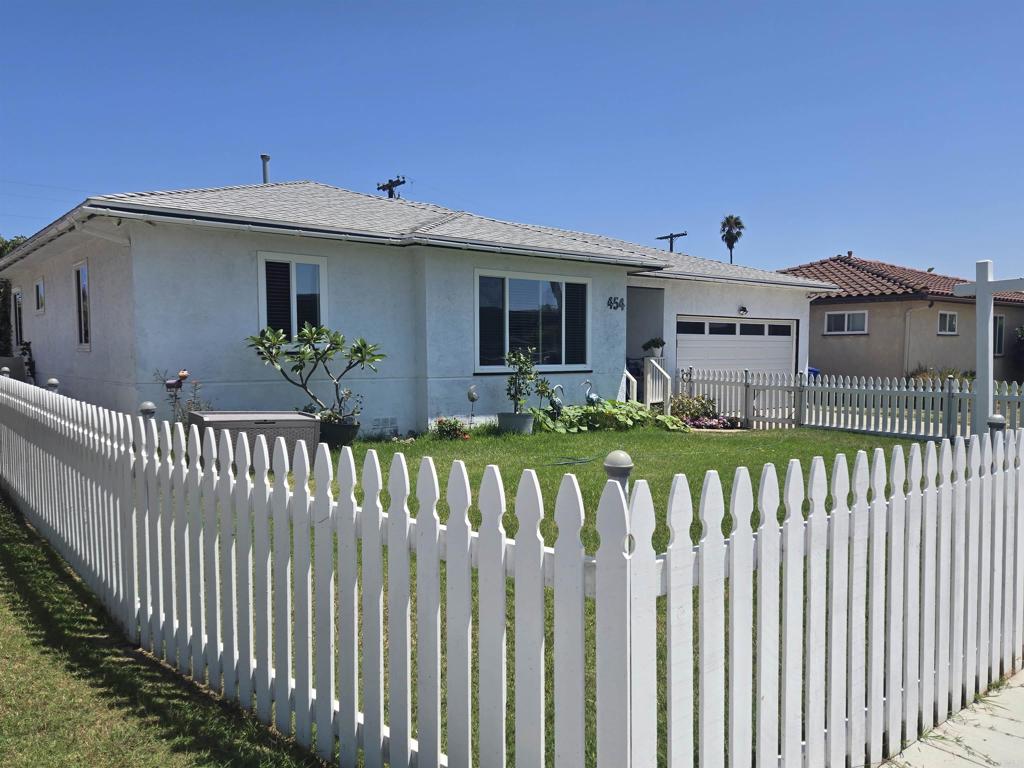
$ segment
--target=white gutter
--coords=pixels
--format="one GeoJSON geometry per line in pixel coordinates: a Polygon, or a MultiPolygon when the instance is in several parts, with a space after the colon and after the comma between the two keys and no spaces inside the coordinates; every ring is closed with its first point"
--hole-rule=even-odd
{"type": "Polygon", "coordinates": [[[661,271],[638,275],[639,277],[660,280],[668,279],[709,282],[727,282],[757,286],[765,285],[803,290],[826,291],[835,291],[839,290],[838,286],[828,283],[814,281],[810,282],[792,282],[781,280],[757,280],[752,278],[734,277],[726,275],[717,275],[713,276],[705,274],[684,272],[675,267],[670,267],[671,272],[661,271]]]}

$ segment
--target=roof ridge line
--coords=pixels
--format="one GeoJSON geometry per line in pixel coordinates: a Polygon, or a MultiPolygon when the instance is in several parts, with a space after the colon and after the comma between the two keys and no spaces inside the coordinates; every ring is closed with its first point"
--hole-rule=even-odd
{"type": "Polygon", "coordinates": [[[103,199],[126,199],[136,197],[144,197],[156,195],[172,195],[202,192],[213,192],[225,190],[247,189],[265,187],[293,186],[303,184],[319,184],[319,182],[308,180],[291,180],[288,181],[229,185],[225,186],[193,188],[185,189],[157,190],[148,190],[135,192],[113,193],[86,196],[88,200],[103,199]]]}
{"type": "MultiPolygon", "coordinates": [[[[841,255],[837,258],[847,263],[852,267],[868,273],[874,276],[898,285],[903,288],[913,291],[918,291],[928,288],[923,282],[914,283],[904,278],[886,271],[882,268],[873,266],[871,261],[853,256],[843,256],[841,255]]],[[[900,268],[896,265],[887,265],[888,266],[900,268]]]]}

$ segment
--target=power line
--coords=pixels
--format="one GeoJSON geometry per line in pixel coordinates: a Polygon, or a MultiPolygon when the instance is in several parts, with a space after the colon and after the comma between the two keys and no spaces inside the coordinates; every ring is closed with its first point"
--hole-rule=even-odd
{"type": "Polygon", "coordinates": [[[28,182],[18,181],[6,179],[0,179],[0,184],[11,184],[16,185],[38,187],[87,193],[90,191],[85,189],[54,185],[28,182]]]}

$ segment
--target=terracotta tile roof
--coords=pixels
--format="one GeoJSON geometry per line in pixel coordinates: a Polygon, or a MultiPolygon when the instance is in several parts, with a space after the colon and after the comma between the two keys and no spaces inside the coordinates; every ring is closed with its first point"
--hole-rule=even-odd
{"type": "MultiPolygon", "coordinates": [[[[780,270],[784,273],[833,283],[839,287],[839,291],[821,295],[831,297],[872,297],[904,295],[911,296],[952,297],[954,286],[969,281],[965,278],[955,277],[856,257],[850,252],[846,255],[842,255],[780,270]]],[[[1002,292],[995,295],[996,299],[1003,302],[1024,304],[1024,292],[1002,292]]]]}

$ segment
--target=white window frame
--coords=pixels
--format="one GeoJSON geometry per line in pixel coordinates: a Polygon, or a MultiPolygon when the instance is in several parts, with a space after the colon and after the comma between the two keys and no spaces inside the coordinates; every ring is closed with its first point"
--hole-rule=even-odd
{"type": "Polygon", "coordinates": [[[937,330],[937,335],[944,336],[959,336],[959,328],[958,313],[955,311],[938,311],[937,330]],[[952,316],[953,320],[954,330],[949,332],[947,321],[947,330],[942,330],[942,320],[943,316],[952,316]]]}
{"type": "Polygon", "coordinates": [[[16,356],[19,353],[21,345],[24,341],[24,295],[23,290],[19,287],[12,287],[11,292],[11,330],[15,348],[13,351],[16,356]],[[20,300],[21,309],[20,316],[18,313],[18,306],[20,300]]]}
{"type": "MultiPolygon", "coordinates": [[[[579,372],[592,370],[592,348],[591,339],[594,303],[591,278],[569,275],[535,273],[485,269],[476,269],[474,275],[473,325],[474,329],[474,373],[509,373],[511,369],[504,365],[482,366],[480,361],[479,281],[481,277],[498,277],[504,279],[505,332],[504,347],[507,354],[509,341],[508,335],[509,279],[520,279],[567,283],[586,284],[587,297],[586,334],[586,362],[582,364],[537,365],[536,370],[540,372],[579,372]]],[[[565,349],[565,312],[563,303],[562,320],[562,342],[563,360],[565,349]]]]}
{"type": "Polygon", "coordinates": [[[45,304],[46,300],[45,289],[45,280],[41,276],[34,284],[33,298],[34,314],[41,315],[45,313],[45,304]],[[40,293],[40,288],[42,288],[43,306],[40,308],[38,301],[40,293]]]}
{"type": "Polygon", "coordinates": [[[267,261],[278,262],[286,262],[290,264],[291,308],[291,322],[294,333],[298,333],[295,270],[295,264],[306,264],[318,266],[320,282],[320,326],[329,326],[328,311],[327,257],[274,252],[258,251],[257,255],[258,289],[258,311],[259,331],[267,328],[266,297],[266,282],[265,265],[267,261]]]}
{"type": "Polygon", "coordinates": [[[73,301],[75,310],[76,322],[75,334],[77,349],[82,352],[89,352],[91,348],[91,343],[93,336],[92,326],[93,312],[93,298],[88,258],[72,264],[72,274],[74,282],[74,292],[73,301]],[[85,343],[79,342],[82,319],[79,309],[80,288],[78,276],[78,271],[82,266],[86,269],[88,292],[88,332],[89,342],[85,343]]]}
{"type": "Polygon", "coordinates": [[[1005,315],[999,314],[994,314],[993,319],[994,323],[993,330],[993,357],[1002,357],[1005,353],[1005,340],[1006,328],[1005,315]],[[1002,322],[1002,340],[1001,348],[996,346],[997,338],[995,324],[1001,320],[1002,322]]]}
{"type": "Polygon", "coordinates": [[[824,335],[866,335],[869,333],[869,314],[868,310],[850,310],[848,311],[834,311],[825,313],[823,332],[824,335]],[[828,321],[831,316],[844,316],[844,328],[849,328],[849,315],[862,314],[864,317],[864,330],[860,331],[851,331],[847,330],[839,331],[828,331],[828,321]]]}

